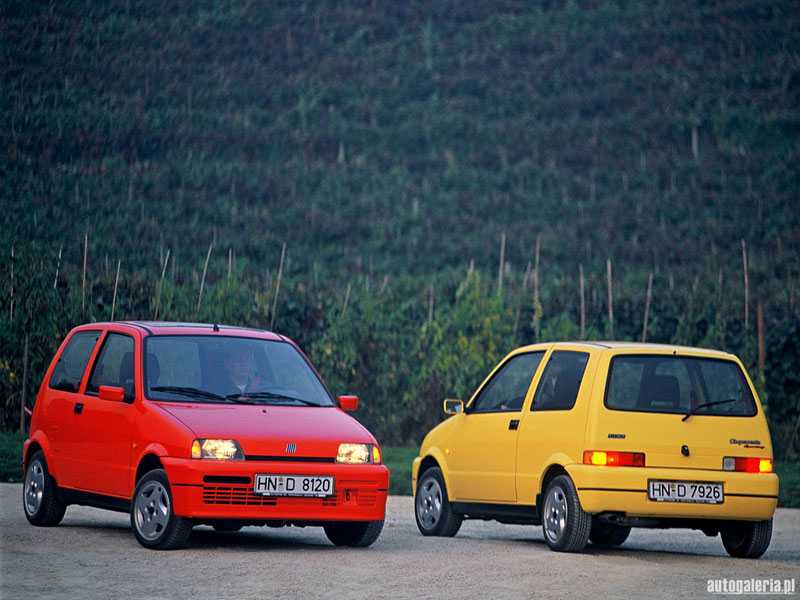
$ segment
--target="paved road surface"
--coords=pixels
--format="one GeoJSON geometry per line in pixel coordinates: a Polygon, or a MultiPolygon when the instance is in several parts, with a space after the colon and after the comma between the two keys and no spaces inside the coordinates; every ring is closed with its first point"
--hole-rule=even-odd
{"type": "Polygon", "coordinates": [[[21,508],[21,484],[0,484],[0,597],[26,599],[65,598],[152,599],[189,598],[193,600],[296,598],[366,599],[483,598],[706,598],[709,578],[795,578],[797,589],[794,597],[800,599],[800,510],[778,509],[771,547],[759,561],[732,559],[725,552],[719,538],[708,538],[700,532],[681,530],[634,530],[622,548],[611,550],[588,547],[583,554],[557,554],[548,550],[539,527],[501,525],[494,522],[467,521],[454,539],[423,538],[415,527],[411,497],[389,497],[387,520],[382,536],[370,549],[341,549],[331,545],[320,528],[246,528],[237,533],[219,533],[207,527],[196,528],[186,550],[159,553],[142,548],[133,538],[127,515],[77,506],[70,507],[60,527],[38,528],[28,525],[21,508]]]}

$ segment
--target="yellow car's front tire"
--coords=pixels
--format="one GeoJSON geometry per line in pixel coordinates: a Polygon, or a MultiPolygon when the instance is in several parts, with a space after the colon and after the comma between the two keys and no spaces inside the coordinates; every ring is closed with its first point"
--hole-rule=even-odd
{"type": "Polygon", "coordinates": [[[432,536],[452,537],[458,532],[464,518],[452,510],[449,500],[444,478],[440,468],[433,467],[424,471],[420,477],[415,498],[415,516],[418,528],[423,535],[432,536]]]}

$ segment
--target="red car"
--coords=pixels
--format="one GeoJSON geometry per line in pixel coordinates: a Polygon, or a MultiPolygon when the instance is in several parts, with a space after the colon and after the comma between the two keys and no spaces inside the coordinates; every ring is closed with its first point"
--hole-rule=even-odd
{"type": "Polygon", "coordinates": [[[185,323],[114,322],[78,326],[67,336],[45,375],[33,413],[30,435],[24,446],[24,511],[33,525],[48,526],[59,524],[69,503],[129,512],[137,541],[147,548],[166,549],[184,546],[194,524],[208,524],[219,530],[234,531],[246,525],[320,525],[334,545],[367,547],[377,539],[383,527],[389,475],[376,440],[364,427],[343,411],[357,408],[357,397],[341,395],[336,402],[309,361],[295,343],[281,335],[252,329],[185,323]]]}

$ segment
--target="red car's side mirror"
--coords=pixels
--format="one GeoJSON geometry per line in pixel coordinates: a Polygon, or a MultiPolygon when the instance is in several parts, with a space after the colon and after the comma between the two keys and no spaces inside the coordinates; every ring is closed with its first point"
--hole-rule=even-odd
{"type": "Polygon", "coordinates": [[[120,402],[124,400],[125,396],[125,391],[123,387],[105,386],[100,385],[98,393],[99,398],[103,400],[114,401],[120,402]]]}
{"type": "Polygon", "coordinates": [[[339,396],[338,400],[340,406],[342,410],[347,411],[353,411],[357,409],[358,405],[358,400],[357,396],[339,396]]]}

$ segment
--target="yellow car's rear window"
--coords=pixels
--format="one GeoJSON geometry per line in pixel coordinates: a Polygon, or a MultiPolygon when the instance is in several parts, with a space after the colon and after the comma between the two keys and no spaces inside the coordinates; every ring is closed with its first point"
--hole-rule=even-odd
{"type": "Polygon", "coordinates": [[[609,409],[646,412],[674,413],[727,416],[752,416],[756,414],[756,406],[749,386],[738,364],[732,361],[697,357],[665,355],[627,355],[614,357],[611,362],[606,391],[605,404],[609,409]]]}

